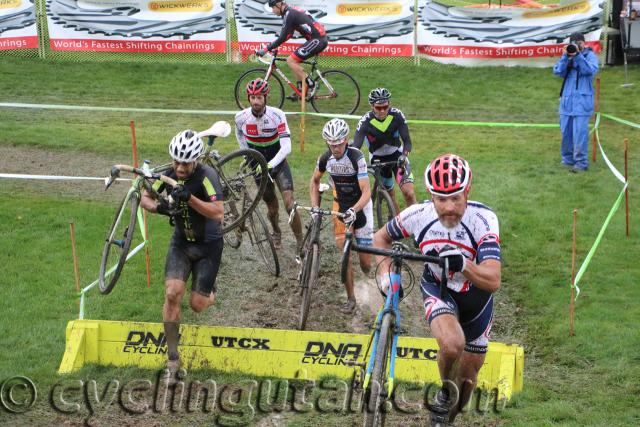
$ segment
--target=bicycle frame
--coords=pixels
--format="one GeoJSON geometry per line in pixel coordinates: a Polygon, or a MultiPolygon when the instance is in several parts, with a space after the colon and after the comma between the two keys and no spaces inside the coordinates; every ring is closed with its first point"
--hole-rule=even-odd
{"type": "MultiPolygon", "coordinates": [[[[153,175],[166,170],[166,165],[162,165],[155,168],[149,168],[150,161],[144,160],[142,168],[138,169],[141,173],[133,181],[124,199],[129,201],[132,194],[136,192],[140,198],[145,180],[153,175]]],[[[149,242],[146,235],[143,207],[139,206],[136,213],[137,223],[143,241],[129,251],[125,259],[125,263],[145,247],[149,242]]],[[[99,279],[96,280],[80,290],[80,294],[79,315],[78,319],[84,319],[86,296],[87,292],[98,285],[99,279]]],[[[105,277],[110,277],[117,267],[117,264],[109,268],[105,273],[105,277]]],[[[117,164],[114,168],[127,171],[132,171],[127,168],[117,164]]],[[[109,182],[109,178],[105,178],[105,184],[108,188],[113,181],[109,182]]],[[[115,180],[115,177],[112,170],[112,179],[115,180]]],[[[120,210],[119,215],[123,214],[124,210],[120,210]]],[[[109,239],[113,236],[108,236],[109,239]]]]}
{"type": "MultiPolygon", "coordinates": [[[[375,358],[378,348],[378,343],[382,322],[385,315],[389,314],[393,316],[392,344],[389,358],[386,396],[391,396],[393,391],[395,375],[395,362],[397,350],[397,343],[400,329],[401,319],[399,310],[400,292],[402,288],[402,281],[401,276],[403,259],[409,259],[438,264],[442,266],[442,274],[440,280],[440,293],[441,299],[446,292],[448,269],[448,262],[445,260],[443,265],[439,257],[419,254],[397,249],[397,245],[404,246],[396,241],[392,250],[360,246],[352,242],[352,233],[347,233],[342,264],[343,271],[348,258],[350,249],[375,255],[381,255],[390,257],[392,262],[389,274],[390,281],[384,305],[376,317],[368,351],[369,357],[366,368],[362,389],[367,390],[373,372],[375,358]]],[[[354,364],[360,366],[361,364],[354,364]]]]}
{"type": "Polygon", "coordinates": [[[386,162],[382,162],[376,161],[368,166],[368,171],[373,174],[374,178],[374,185],[372,191],[374,194],[380,191],[386,191],[388,194],[388,190],[382,185],[383,179],[381,172],[383,167],[388,166],[393,166],[397,165],[397,161],[386,162]]]}
{"type": "MultiPolygon", "coordinates": [[[[268,80],[271,75],[275,72],[287,83],[300,98],[302,98],[302,91],[297,88],[297,85],[294,85],[286,75],[277,65],[276,61],[286,61],[286,59],[277,57],[277,49],[268,61],[261,58],[258,60],[268,66],[266,76],[265,74],[264,80],[268,80]]],[[[311,70],[308,75],[317,74],[318,77],[329,90],[330,95],[321,97],[314,97],[317,99],[335,98],[337,94],[327,79],[323,76],[321,72],[317,67],[317,60],[315,59],[312,61],[301,61],[301,63],[311,65],[311,70]]]]}

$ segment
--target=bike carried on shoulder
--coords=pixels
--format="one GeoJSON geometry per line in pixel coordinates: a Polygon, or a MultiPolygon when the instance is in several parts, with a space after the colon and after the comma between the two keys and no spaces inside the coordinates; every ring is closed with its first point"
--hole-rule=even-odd
{"type": "MultiPolygon", "coordinates": [[[[197,160],[210,166],[218,173],[222,188],[224,209],[224,218],[221,232],[226,233],[238,226],[255,208],[263,195],[267,184],[266,170],[268,165],[260,152],[250,149],[240,149],[223,156],[212,149],[216,137],[227,137],[232,130],[227,122],[221,121],[215,123],[208,129],[197,134],[201,137],[209,137],[204,152],[197,160]]],[[[159,179],[171,186],[177,185],[176,181],[162,174],[171,168],[173,164],[165,164],[154,168],[150,168],[150,162],[145,160],[141,169],[126,165],[115,165],[111,170],[110,175],[104,182],[106,191],[120,175],[121,170],[136,175],[130,188],[117,209],[112,224],[107,233],[101,259],[99,275],[99,289],[102,294],[110,294],[120,277],[126,261],[136,252],[129,254],[136,224],[140,223],[141,235],[145,235],[143,227],[142,213],[139,207],[143,190],[147,191],[154,199],[164,198],[169,205],[174,204],[171,199],[163,196],[153,189],[153,182],[159,179]]],[[[138,249],[145,245],[145,241],[138,249]]]]}

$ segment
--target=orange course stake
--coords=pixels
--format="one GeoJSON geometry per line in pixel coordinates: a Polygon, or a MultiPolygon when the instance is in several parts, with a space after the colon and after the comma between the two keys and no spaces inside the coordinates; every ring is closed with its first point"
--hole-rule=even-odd
{"type": "MultiPolygon", "coordinates": [[[[133,163],[134,167],[138,168],[137,145],[135,125],[135,121],[131,120],[130,125],[132,136],[132,143],[133,163]]],[[[147,286],[149,289],[151,280],[150,266],[150,262],[149,245],[145,243],[145,259],[147,278],[147,286]]],[[[146,210],[143,209],[144,236],[145,242],[148,242],[148,223],[147,219],[146,210]]]]}
{"type": "Polygon", "coordinates": [[[576,235],[577,213],[577,209],[573,209],[573,227],[572,250],[572,272],[570,302],[570,307],[569,332],[569,336],[574,336],[574,309],[575,311],[574,303],[575,295],[574,297],[575,289],[576,263],[576,235]]]}
{"type": "Polygon", "coordinates": [[[629,209],[628,186],[628,141],[626,137],[624,140],[624,168],[625,182],[627,182],[627,186],[625,190],[625,207],[626,229],[626,235],[628,238],[630,234],[629,227],[629,209]]]}
{"type": "Polygon", "coordinates": [[[70,222],[70,233],[71,237],[72,253],[74,273],[76,289],[79,294],[80,291],[80,281],[78,263],[76,247],[75,232],[75,227],[74,222],[70,222]]]}

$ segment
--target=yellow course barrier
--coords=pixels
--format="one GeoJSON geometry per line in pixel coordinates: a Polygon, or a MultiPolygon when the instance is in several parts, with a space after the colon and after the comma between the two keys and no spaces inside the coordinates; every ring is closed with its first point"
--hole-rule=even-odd
{"type": "MultiPolygon", "coordinates": [[[[325,377],[352,379],[357,368],[349,365],[348,360],[365,364],[368,358],[369,335],[329,332],[181,325],[179,348],[184,367],[188,369],[213,369],[223,372],[235,372],[261,377],[273,377],[287,379],[301,378],[318,379],[325,377]]],[[[58,373],[68,373],[80,369],[86,364],[133,366],[148,369],[162,369],[166,361],[166,348],[163,325],[154,323],[87,320],[75,320],[68,323],[66,333],[66,349],[58,373]]],[[[524,350],[521,346],[498,343],[490,343],[486,360],[479,374],[478,385],[482,390],[497,391],[498,400],[509,399],[513,393],[523,389],[524,350]]],[[[436,359],[438,348],[435,340],[431,338],[399,337],[395,371],[396,381],[440,383],[436,359]]]]}

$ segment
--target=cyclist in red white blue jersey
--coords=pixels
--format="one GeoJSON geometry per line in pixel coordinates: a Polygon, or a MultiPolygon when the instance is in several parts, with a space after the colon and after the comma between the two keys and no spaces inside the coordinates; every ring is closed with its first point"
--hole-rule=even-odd
{"type": "Polygon", "coordinates": [[[439,344],[438,364],[443,386],[431,408],[432,425],[442,425],[453,420],[469,400],[475,388],[478,373],[485,359],[493,317],[493,295],[501,286],[501,254],[498,219],[494,212],[484,204],[468,200],[473,173],[466,160],[454,154],[445,154],[432,161],[425,171],[425,183],[432,197],[429,201],[413,205],[404,210],[374,235],[374,247],[390,248],[392,241],[412,236],[423,254],[439,256],[443,260],[448,259],[450,274],[447,287],[441,296],[439,287],[441,267],[426,262],[421,280],[421,288],[426,319],[432,334],[439,344]]]}

